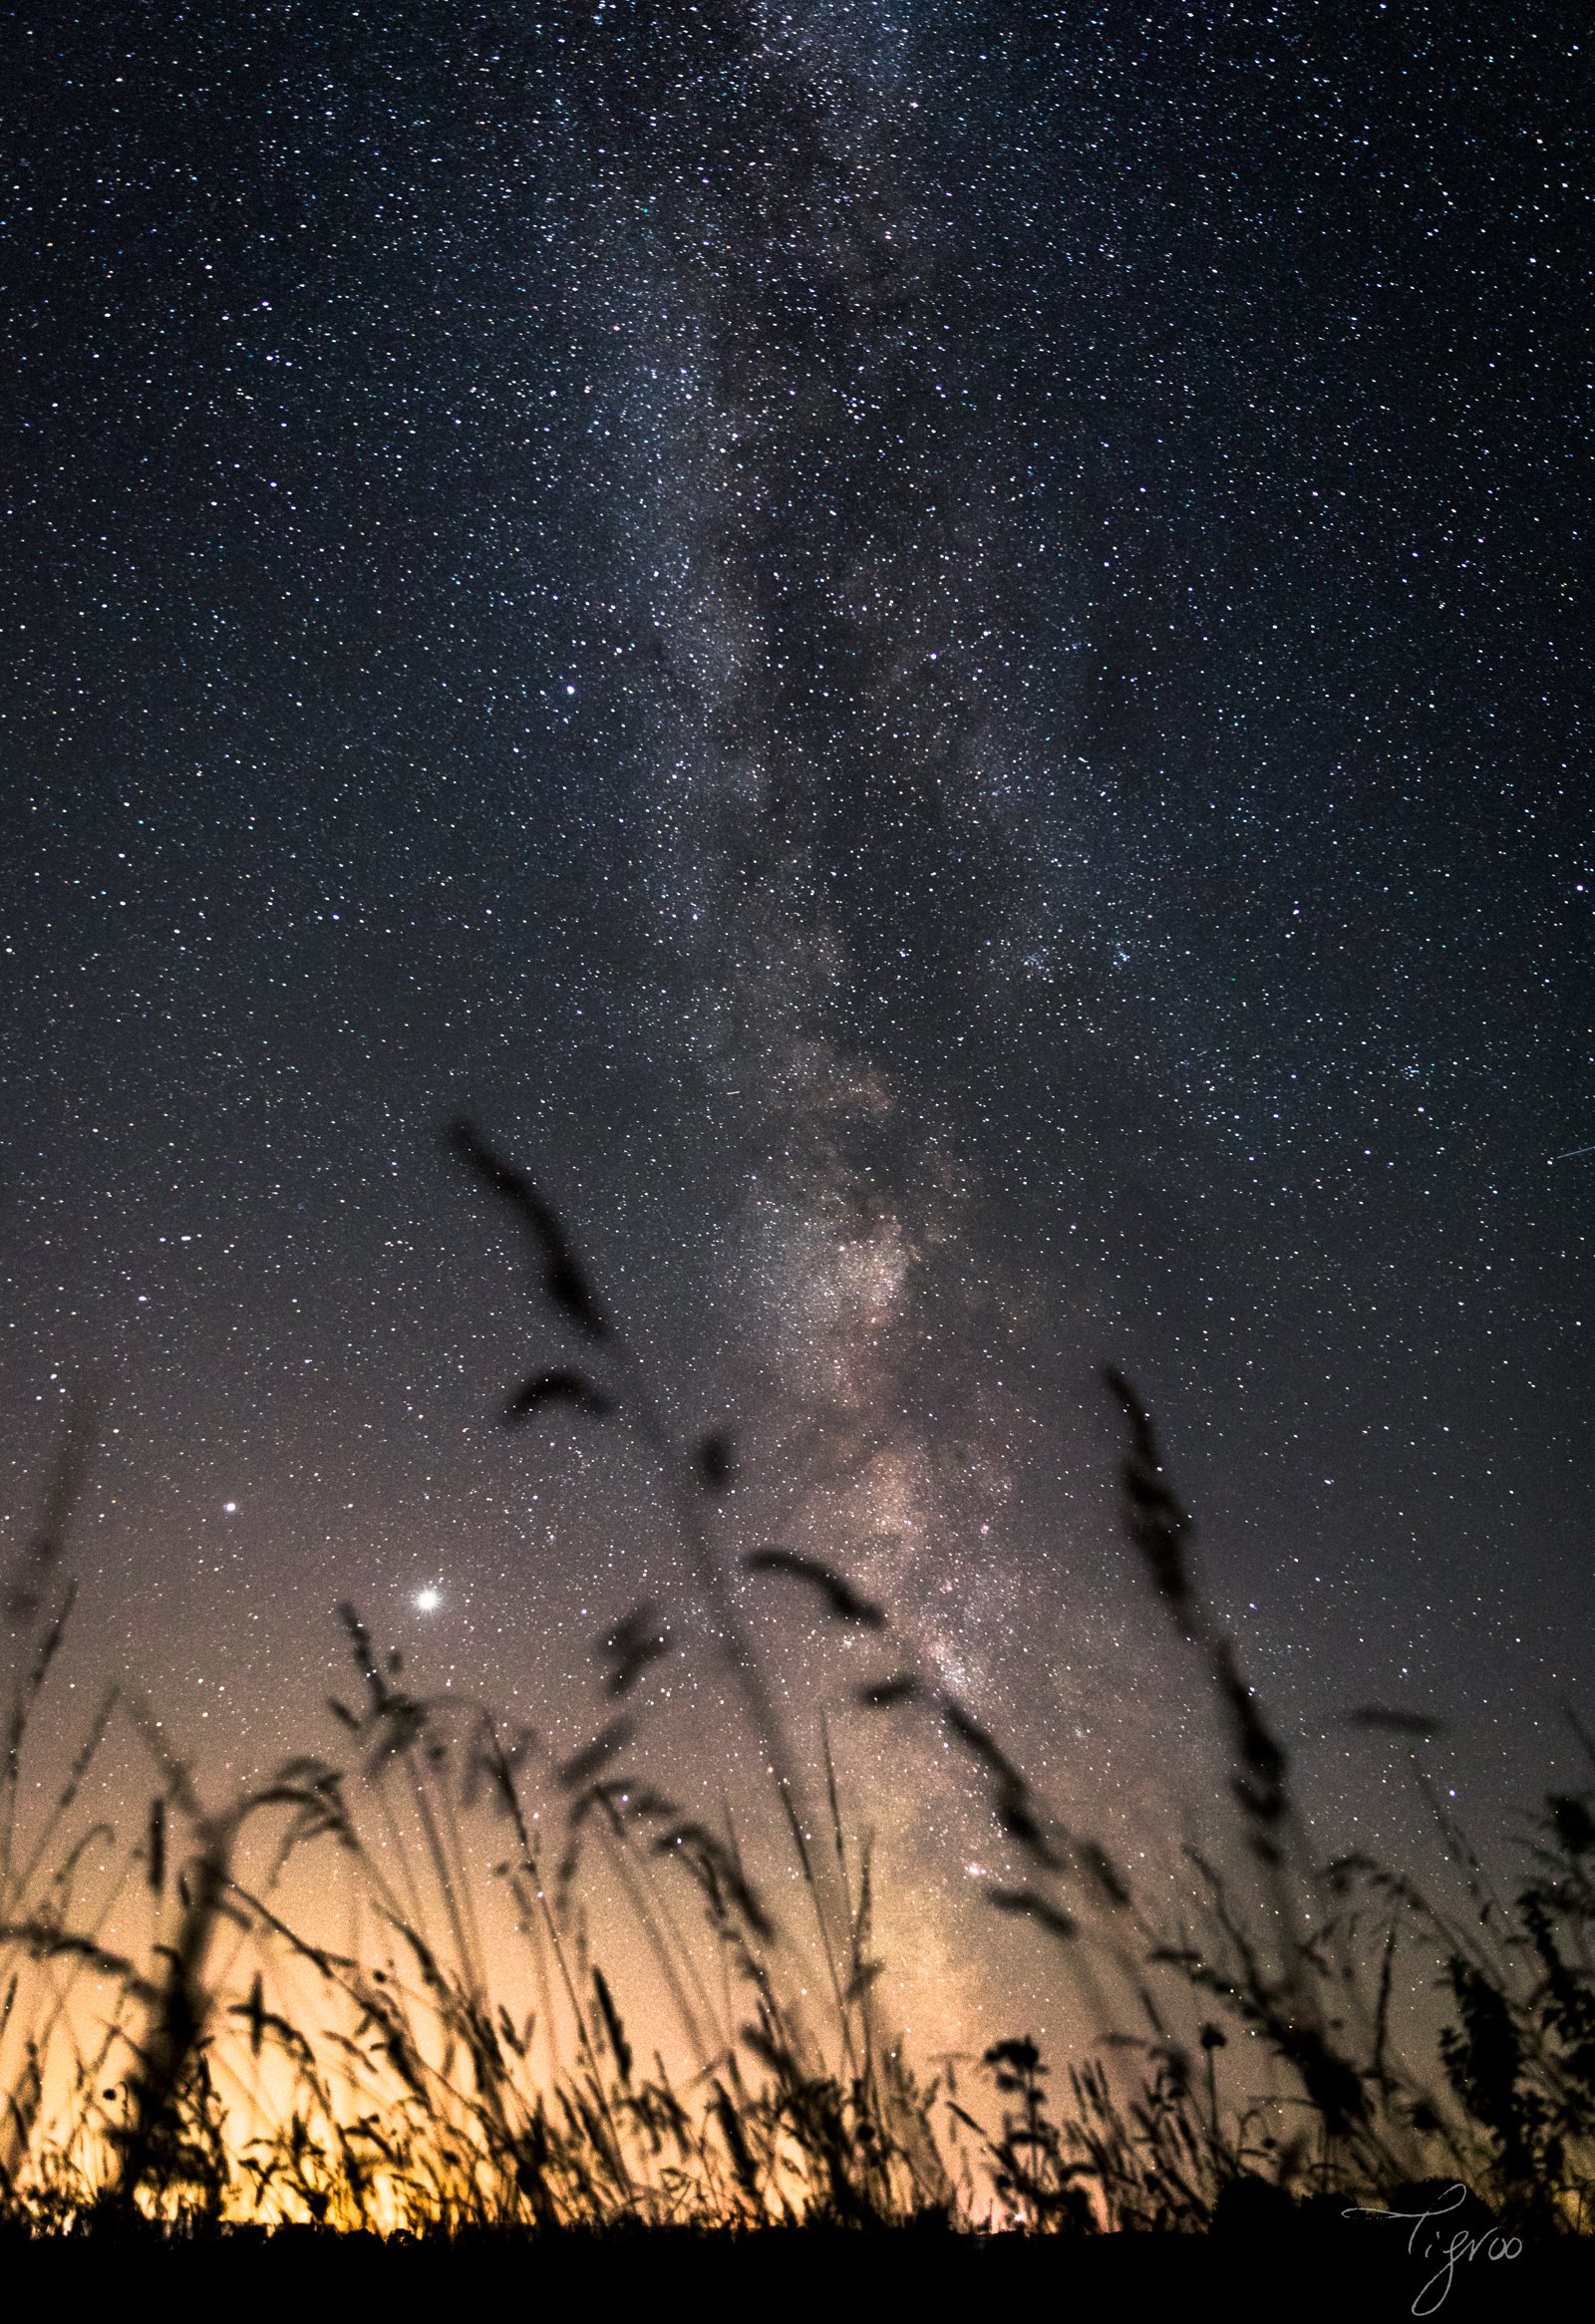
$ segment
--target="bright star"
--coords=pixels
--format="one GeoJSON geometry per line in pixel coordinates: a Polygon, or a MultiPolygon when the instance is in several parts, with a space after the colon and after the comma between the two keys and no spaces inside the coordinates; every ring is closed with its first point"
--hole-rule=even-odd
{"type": "Polygon", "coordinates": [[[428,1586],[416,1593],[414,1602],[418,1610],[426,1612],[434,1610],[441,1604],[441,1591],[435,1587],[428,1586]]]}

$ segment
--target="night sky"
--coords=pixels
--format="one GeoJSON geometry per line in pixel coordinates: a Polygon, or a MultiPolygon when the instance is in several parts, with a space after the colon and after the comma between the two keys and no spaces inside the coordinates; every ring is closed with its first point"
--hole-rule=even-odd
{"type": "MultiPolygon", "coordinates": [[[[1338,1723],[1358,1703],[1412,1707],[1454,1722],[1433,1765],[1486,1823],[1568,1757],[1559,1700],[1595,1715],[1587,1311],[1595,1157],[1586,623],[1593,15],[1582,5],[975,6],[971,0],[586,0],[579,6],[61,5],[11,14],[6,158],[0,1357],[12,1541],[24,1537],[73,1383],[97,1394],[103,1440],[76,1533],[70,1717],[107,1671],[136,1681],[218,1784],[320,1738],[345,1596],[426,1674],[578,1739],[593,1715],[589,1639],[643,1597],[677,1609],[685,1648],[659,1675],[656,1715],[699,1733],[716,1690],[647,1468],[577,1417],[496,1424],[527,1367],[568,1358],[511,1234],[442,1146],[462,1112],[548,1189],[683,1430],[734,1427],[742,1454],[727,1547],[779,1540],[844,1567],[1074,1810],[1130,1826],[1200,1754],[1206,1709],[1129,1568],[1111,1505],[1116,1439],[1096,1368],[1120,1363],[1152,1402],[1200,1530],[1204,1582],[1334,1822],[1394,1787],[1388,1748],[1338,1723]]],[[[748,1595],[794,1719],[863,1675],[792,1588],[748,1595]]],[[[853,1714],[849,1761],[876,1819],[915,1819],[895,1739],[853,1714]]]]}

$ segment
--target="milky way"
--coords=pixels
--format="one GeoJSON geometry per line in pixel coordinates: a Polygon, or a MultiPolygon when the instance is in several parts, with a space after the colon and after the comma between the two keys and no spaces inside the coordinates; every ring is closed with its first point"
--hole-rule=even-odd
{"type": "Polygon", "coordinates": [[[120,20],[62,7],[13,31],[22,136],[9,215],[4,1388],[19,1530],[71,1382],[93,1377],[105,1434],[78,1541],[83,1666],[127,1669],[234,1769],[261,1763],[315,1713],[343,1595],[455,1682],[567,1722],[594,1629],[681,1583],[644,1476],[565,1427],[511,1444],[492,1416],[544,1332],[503,1244],[441,1155],[440,1125],[466,1110],[545,1181],[688,1428],[730,1422],[747,1448],[739,1526],[836,1556],[1072,1797],[1144,1799],[1187,1719],[1116,1542],[1098,1364],[1123,1363],[1161,1412],[1223,1613],[1343,1812],[1380,1770],[1334,1723],[1349,1700],[1408,1703],[1459,1722],[1459,1770],[1486,1797],[1553,1763],[1555,1704],[1595,1673],[1585,1554],[1592,874],[1575,576],[1588,476],[1587,196],[1571,151],[1590,95],[1585,11],[827,5],[214,11],[167,4],[120,20]]]}

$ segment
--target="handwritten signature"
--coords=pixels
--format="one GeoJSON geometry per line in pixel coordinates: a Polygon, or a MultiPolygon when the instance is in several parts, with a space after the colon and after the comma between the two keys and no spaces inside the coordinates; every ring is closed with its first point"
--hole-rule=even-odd
{"type": "Polygon", "coordinates": [[[1436,2312],[1450,2291],[1457,2266],[1482,2258],[1491,2263],[1518,2258],[1522,2250],[1521,2238],[1491,2226],[1474,2235],[1458,2227],[1444,2241],[1430,2233],[1420,2254],[1419,2240],[1433,2221],[1442,2220],[1468,2200],[1468,2189],[1458,2181],[1433,2206],[1423,2211],[1408,2212],[1357,2207],[1343,2214],[1411,2223],[1407,2248],[1412,2257],[1440,2258],[1440,2265],[1422,2287],[1410,2311],[1416,2317],[1429,2317],[1436,2312]]]}

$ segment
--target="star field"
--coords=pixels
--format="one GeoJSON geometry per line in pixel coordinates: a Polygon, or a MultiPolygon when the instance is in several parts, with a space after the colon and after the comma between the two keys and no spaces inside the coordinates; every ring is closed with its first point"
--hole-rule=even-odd
{"type": "MultiPolygon", "coordinates": [[[[844,1565],[1068,1797],[1139,1814],[1196,1717],[1117,1545],[1100,1362],[1121,1363],[1156,1406],[1222,1615],[1341,1816],[1383,1775],[1335,1724],[1348,1702],[1412,1704],[1456,1722],[1451,1777],[1489,1814],[1556,1763],[1556,1704],[1591,1687],[1588,1286],[1595,1138],[1587,682],[1590,18],[1577,6],[1040,8],[859,0],[362,11],[298,1],[218,12],[164,0],[137,12],[27,11],[10,33],[4,620],[4,1395],[18,1539],[71,1384],[93,1380],[105,1435],[76,1546],[83,1664],[130,1670],[222,1765],[258,1766],[317,1715],[344,1597],[453,1685],[572,1722],[594,1631],[684,1584],[647,1477],[590,1430],[496,1431],[507,1387],[552,1346],[503,1238],[441,1153],[441,1125],[466,1111],[543,1180],[686,1429],[732,1425],[748,1448],[735,1525],[844,1565]]],[[[683,1666],[663,1686],[689,1721],[708,1681],[683,1666]]],[[[796,1708],[823,1651],[808,1637],[784,1681],[796,1708]]]]}

